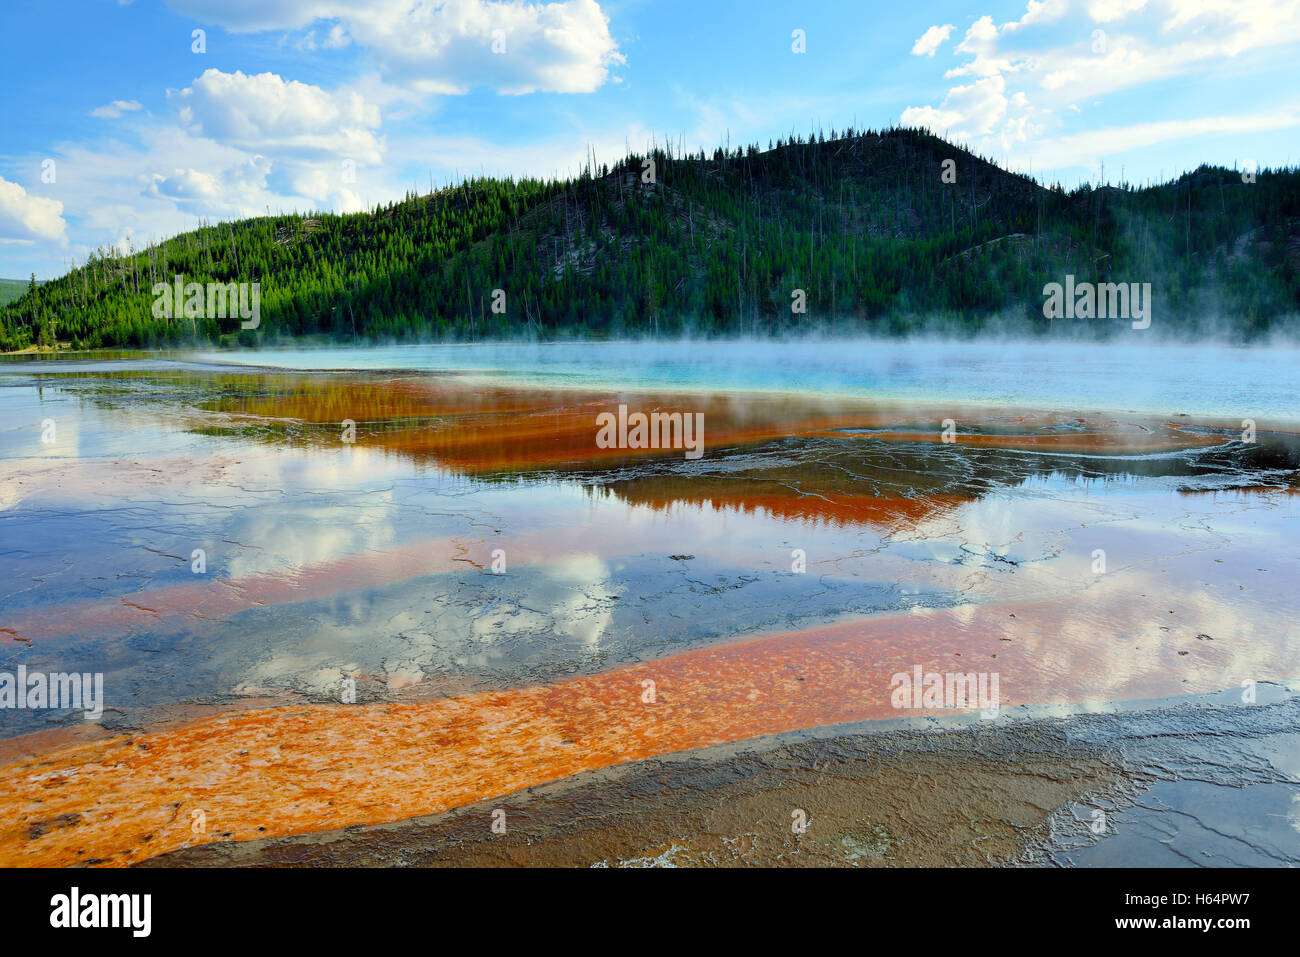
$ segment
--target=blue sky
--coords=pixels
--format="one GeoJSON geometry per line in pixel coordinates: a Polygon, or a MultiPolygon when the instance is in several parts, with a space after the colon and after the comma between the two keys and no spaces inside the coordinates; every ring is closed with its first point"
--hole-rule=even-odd
{"type": "Polygon", "coordinates": [[[0,161],[0,276],[49,278],[99,246],[138,247],[210,220],[306,209],[356,210],[478,173],[547,176],[576,171],[591,148],[601,162],[667,137],[693,148],[767,141],[812,127],[925,125],[1013,168],[1068,186],[1097,180],[1141,182],[1172,177],[1203,162],[1276,166],[1298,161],[1300,0],[1074,0],[909,4],[572,0],[546,4],[476,0],[134,0],[10,1],[0,48],[7,111],[0,161]]]}

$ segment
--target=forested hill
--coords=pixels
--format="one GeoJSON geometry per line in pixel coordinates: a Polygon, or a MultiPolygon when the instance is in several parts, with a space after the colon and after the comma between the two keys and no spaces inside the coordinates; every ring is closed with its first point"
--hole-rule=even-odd
{"type": "Polygon", "coordinates": [[[1239,172],[1205,166],[1172,182],[1144,188],[1043,188],[923,131],[895,128],[881,133],[847,131],[750,148],[681,155],[667,147],[562,181],[481,179],[358,214],[279,215],[207,226],[126,255],[105,250],[63,277],[36,285],[0,310],[0,349],[67,342],[77,347],[166,345],[198,341],[255,343],[320,332],[346,338],[474,338],[519,336],[762,333],[831,326],[843,331],[895,334],[939,326],[958,332],[1016,323],[1050,334],[1127,328],[1127,323],[1043,317],[1044,285],[1073,274],[1077,282],[1152,283],[1152,331],[1186,337],[1222,332],[1244,341],[1274,332],[1300,332],[1300,170],[1262,170],[1250,182],[1239,172]],[[186,283],[260,283],[260,327],[241,332],[239,318],[155,318],[153,287],[180,274],[186,283]]]}

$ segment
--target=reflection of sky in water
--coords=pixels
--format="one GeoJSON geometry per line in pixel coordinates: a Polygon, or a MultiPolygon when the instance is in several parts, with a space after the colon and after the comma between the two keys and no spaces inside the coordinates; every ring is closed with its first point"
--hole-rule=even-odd
{"type": "MultiPolygon", "coordinates": [[[[104,671],[119,708],[136,708],[215,695],[289,691],[331,698],[343,675],[355,675],[369,694],[389,694],[430,678],[458,686],[497,686],[549,681],[747,635],[803,628],[838,618],[970,603],[951,626],[985,636],[990,628],[976,604],[1067,601],[1073,605],[1035,650],[1039,667],[1063,676],[1089,673],[1105,688],[1140,668],[1153,644],[1208,633],[1216,644],[1207,665],[1227,679],[1272,673],[1283,623],[1295,614],[1285,583],[1297,581],[1295,495],[1177,495],[1190,481],[1174,456],[1143,458],[1145,474],[1118,473],[1103,480],[1056,472],[988,479],[984,495],[892,526],[783,520],[768,513],[678,500],[661,509],[552,477],[494,484],[448,475],[363,446],[301,447],[185,432],[154,411],[87,402],[75,381],[41,389],[0,375],[0,599],[5,615],[54,620],[72,603],[148,603],[161,590],[272,574],[303,585],[302,598],[258,604],[258,593],[214,622],[175,616],[5,647],[0,666],[104,671]],[[328,569],[331,560],[395,554],[405,557],[388,579],[361,583],[328,569]],[[42,447],[39,422],[48,415],[58,423],[58,443],[42,447]],[[194,548],[207,551],[208,574],[200,580],[188,567],[194,548]],[[1104,577],[1091,572],[1092,549],[1105,548],[1110,570],[1104,577]],[[506,551],[507,575],[486,574],[495,547],[506,551]],[[790,573],[792,549],[806,552],[808,574],[790,573]]],[[[0,716],[6,736],[66,717],[9,713],[0,716]]]]}

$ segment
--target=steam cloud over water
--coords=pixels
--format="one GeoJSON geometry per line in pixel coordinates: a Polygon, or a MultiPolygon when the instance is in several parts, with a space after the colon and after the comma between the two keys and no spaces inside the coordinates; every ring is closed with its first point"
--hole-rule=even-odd
{"type": "Polygon", "coordinates": [[[771,340],[674,340],[389,346],[364,350],[332,349],[264,350],[255,354],[206,354],[202,359],[298,369],[456,370],[530,384],[700,391],[743,390],[898,399],[943,399],[1036,407],[1134,411],[1300,422],[1300,400],[1293,380],[1300,365],[1300,346],[1234,347],[1219,345],[1045,343],[1020,340],[981,341],[868,339],[772,341],[771,340]]]}

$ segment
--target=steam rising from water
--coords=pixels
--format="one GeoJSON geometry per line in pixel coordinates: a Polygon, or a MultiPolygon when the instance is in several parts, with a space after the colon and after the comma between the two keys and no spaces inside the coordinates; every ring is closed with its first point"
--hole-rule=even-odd
{"type": "Polygon", "coordinates": [[[519,342],[310,349],[271,349],[253,353],[210,353],[201,360],[303,369],[358,369],[449,370],[522,384],[697,391],[744,390],[854,396],[903,400],[945,399],[1024,407],[1131,411],[1300,422],[1300,397],[1295,386],[1295,370],[1300,367],[1300,348],[1160,345],[1060,343],[1018,341],[974,342],[943,340],[684,340],[675,341],[519,342]]]}

